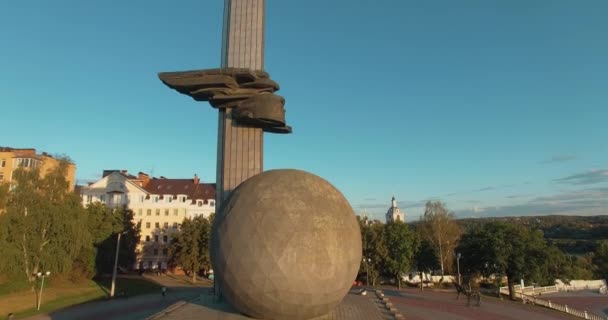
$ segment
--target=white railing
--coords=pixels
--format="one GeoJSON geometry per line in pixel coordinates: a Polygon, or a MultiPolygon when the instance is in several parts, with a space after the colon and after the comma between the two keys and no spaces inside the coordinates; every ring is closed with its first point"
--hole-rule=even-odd
{"type": "MultiPolygon", "coordinates": [[[[515,298],[521,298],[524,303],[530,303],[538,306],[542,306],[547,308],[564,312],[583,319],[598,320],[608,320],[608,317],[602,317],[592,313],[587,312],[587,310],[582,311],[568,307],[568,305],[551,302],[551,300],[546,300],[535,297],[542,292],[550,293],[551,292],[558,292],[557,286],[540,287],[536,288],[532,287],[524,287],[523,294],[520,285],[515,286],[513,286],[515,298]]],[[[500,287],[500,293],[508,295],[509,293],[509,287],[500,287]]]]}
{"type": "MultiPolygon", "coordinates": [[[[556,286],[534,287],[534,286],[523,287],[523,291],[522,290],[521,285],[514,285],[513,288],[516,294],[520,294],[523,292],[523,294],[528,295],[539,295],[549,293],[555,293],[559,291],[559,288],[556,286]]],[[[508,295],[509,293],[509,288],[507,287],[500,287],[500,293],[503,294],[508,295]]]]}
{"type": "Polygon", "coordinates": [[[552,309],[567,313],[583,319],[598,320],[608,320],[608,317],[603,317],[592,313],[588,313],[586,310],[582,311],[577,309],[571,308],[566,305],[559,304],[553,303],[549,300],[540,299],[535,296],[528,296],[524,295],[523,302],[534,303],[532,304],[543,306],[552,309]]]}

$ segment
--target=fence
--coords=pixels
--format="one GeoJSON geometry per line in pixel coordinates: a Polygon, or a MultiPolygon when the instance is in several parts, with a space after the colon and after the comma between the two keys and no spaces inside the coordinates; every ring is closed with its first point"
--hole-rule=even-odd
{"type": "Polygon", "coordinates": [[[566,305],[559,304],[553,303],[549,300],[545,300],[535,297],[537,296],[522,295],[518,292],[515,296],[519,295],[525,303],[530,303],[567,313],[583,319],[596,320],[608,320],[608,317],[603,317],[592,313],[588,313],[587,310],[583,311],[571,308],[566,305]]]}
{"type": "MultiPolygon", "coordinates": [[[[581,281],[575,280],[579,283],[573,283],[576,281],[572,280],[570,285],[564,285],[561,281],[557,284],[553,286],[537,287],[532,286],[528,286],[523,288],[523,293],[529,295],[539,295],[545,293],[553,293],[561,291],[570,291],[593,290],[597,290],[601,294],[607,294],[608,291],[605,280],[585,281],[581,281]]],[[[500,287],[500,293],[507,295],[509,294],[509,290],[507,286],[503,287],[500,287]]],[[[513,287],[515,292],[518,294],[522,293],[521,285],[514,285],[513,287]]]]}
{"type": "MultiPolygon", "coordinates": [[[[584,319],[597,320],[608,320],[608,317],[603,317],[601,316],[576,309],[571,308],[566,305],[550,302],[552,301],[538,298],[536,296],[545,293],[557,292],[559,291],[557,286],[538,287],[537,288],[531,287],[524,287],[522,295],[521,285],[514,285],[514,294],[516,298],[521,298],[524,303],[530,303],[567,313],[584,319]]],[[[507,295],[509,294],[508,287],[500,287],[500,293],[507,295]]]]}
{"type": "MultiPolygon", "coordinates": [[[[523,292],[523,294],[528,295],[533,295],[531,296],[540,295],[546,293],[555,293],[559,291],[559,290],[558,286],[553,285],[555,286],[535,287],[533,286],[523,287],[523,291],[521,285],[514,285],[513,288],[516,294],[520,294],[523,292]]],[[[500,293],[503,294],[508,295],[509,293],[509,288],[507,287],[500,287],[500,293]]]]}

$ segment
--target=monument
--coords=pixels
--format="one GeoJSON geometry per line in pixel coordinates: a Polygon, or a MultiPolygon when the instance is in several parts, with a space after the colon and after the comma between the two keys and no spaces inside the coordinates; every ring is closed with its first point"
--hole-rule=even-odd
{"type": "Polygon", "coordinates": [[[217,199],[218,210],[212,232],[212,261],[215,273],[216,295],[223,294],[230,303],[241,312],[252,317],[267,319],[307,319],[327,313],[339,303],[347,293],[358,270],[361,259],[361,241],[359,229],[353,210],[341,193],[328,182],[312,174],[296,170],[274,170],[263,173],[263,132],[278,133],[292,133],[285,120],[284,98],[275,94],[279,87],[264,70],[264,36],[265,0],[225,0],[222,54],[221,68],[178,72],[159,73],[160,80],[169,87],[198,101],[207,101],[218,110],[217,199]]]}

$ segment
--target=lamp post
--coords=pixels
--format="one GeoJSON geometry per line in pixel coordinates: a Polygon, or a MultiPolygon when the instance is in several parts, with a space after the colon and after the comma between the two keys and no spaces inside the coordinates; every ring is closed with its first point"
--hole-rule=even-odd
{"type": "Polygon", "coordinates": [[[44,278],[49,276],[50,275],[50,271],[45,272],[47,273],[38,272],[36,275],[36,277],[41,278],[41,285],[38,296],[37,310],[40,310],[42,295],[43,288],[44,284],[44,278]]]}
{"type": "Polygon", "coordinates": [[[363,261],[366,267],[366,286],[369,286],[369,264],[371,261],[371,259],[363,257],[363,261]]]}
{"type": "Polygon", "coordinates": [[[459,261],[462,257],[461,253],[456,253],[455,256],[457,260],[457,264],[458,280],[458,284],[461,285],[461,276],[460,272],[459,261]]]}
{"type": "Polygon", "coordinates": [[[117,273],[117,267],[119,252],[120,243],[121,235],[127,231],[122,231],[124,232],[119,232],[117,235],[117,243],[115,257],[115,261],[113,269],[112,282],[111,284],[110,297],[113,298],[115,293],[115,285],[117,273]]]}

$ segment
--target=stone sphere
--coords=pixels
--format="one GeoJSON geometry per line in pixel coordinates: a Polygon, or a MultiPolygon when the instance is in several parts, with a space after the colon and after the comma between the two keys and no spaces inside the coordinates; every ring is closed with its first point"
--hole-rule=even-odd
{"type": "Polygon", "coordinates": [[[317,176],[300,170],[273,170],[264,172],[245,181],[233,192],[223,205],[213,224],[212,237],[212,258],[215,275],[224,297],[239,311],[251,317],[265,319],[309,319],[329,312],[340,303],[348,292],[360,266],[362,246],[359,226],[352,208],[342,194],[328,182],[317,176]]]}

